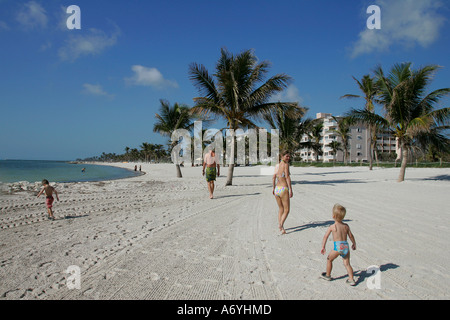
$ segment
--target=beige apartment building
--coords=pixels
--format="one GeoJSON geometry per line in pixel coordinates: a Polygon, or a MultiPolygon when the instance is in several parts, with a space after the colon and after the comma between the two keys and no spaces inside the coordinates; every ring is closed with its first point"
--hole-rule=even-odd
{"type": "MultiPolygon", "coordinates": [[[[333,141],[337,141],[342,142],[338,135],[333,131],[337,129],[337,123],[333,118],[331,113],[316,113],[316,119],[323,119],[323,127],[320,142],[322,146],[323,155],[319,155],[319,161],[328,162],[344,160],[344,152],[338,151],[336,155],[328,145],[333,141]]],[[[348,151],[349,153],[348,162],[364,162],[368,161],[370,148],[369,143],[369,133],[366,125],[362,123],[359,123],[350,127],[350,133],[349,146],[348,151]]],[[[399,154],[397,141],[393,136],[387,133],[382,133],[377,136],[377,148],[379,151],[391,153],[397,152],[399,154]]],[[[304,148],[299,151],[302,161],[316,161],[316,155],[313,150],[304,148]]],[[[310,139],[306,136],[302,136],[302,142],[306,142],[310,139]]],[[[341,117],[335,117],[338,119],[341,117]]]]}

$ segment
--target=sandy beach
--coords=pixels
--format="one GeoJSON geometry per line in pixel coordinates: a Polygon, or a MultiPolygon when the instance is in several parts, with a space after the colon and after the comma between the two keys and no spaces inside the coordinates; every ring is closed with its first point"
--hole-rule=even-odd
{"type": "MultiPolygon", "coordinates": [[[[55,222],[46,218],[45,199],[36,197],[37,190],[32,187],[25,191],[2,192],[0,196],[0,299],[109,299],[212,300],[385,299],[450,299],[450,276],[446,269],[449,264],[450,223],[449,214],[450,169],[407,168],[405,182],[396,183],[399,168],[386,169],[361,167],[307,168],[291,167],[294,196],[291,200],[291,211],[285,223],[287,235],[279,235],[277,217],[277,206],[272,194],[271,176],[261,174],[262,167],[236,167],[232,186],[225,187],[227,168],[223,168],[216,184],[215,198],[210,200],[200,167],[183,167],[183,179],[177,178],[174,164],[141,164],[145,175],[113,181],[54,184],[61,199],[54,203],[55,222]],[[348,208],[345,222],[349,224],[357,241],[357,251],[351,251],[351,263],[355,272],[356,287],[346,285],[347,274],[340,257],[335,262],[330,283],[318,278],[326,266],[326,256],[320,253],[322,239],[328,226],[333,223],[330,210],[336,202],[348,208]],[[68,268],[75,266],[80,269],[79,288],[70,287],[68,268]],[[375,276],[365,271],[376,265],[380,272],[375,276]]],[[[332,249],[332,237],[327,244],[327,253],[332,249]]],[[[116,165],[132,169],[134,163],[116,165]]]]}

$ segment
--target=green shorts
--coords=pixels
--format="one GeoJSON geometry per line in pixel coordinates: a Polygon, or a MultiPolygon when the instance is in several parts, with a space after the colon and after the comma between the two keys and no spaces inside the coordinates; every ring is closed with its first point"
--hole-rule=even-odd
{"type": "Polygon", "coordinates": [[[211,181],[215,181],[216,179],[216,167],[206,167],[205,175],[206,177],[206,181],[210,182],[211,181]]]}

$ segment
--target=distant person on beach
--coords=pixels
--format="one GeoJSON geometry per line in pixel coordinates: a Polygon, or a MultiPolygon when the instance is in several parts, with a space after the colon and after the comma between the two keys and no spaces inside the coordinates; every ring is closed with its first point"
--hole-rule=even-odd
{"type": "Polygon", "coordinates": [[[356,251],[356,243],[353,234],[352,234],[348,225],[342,222],[346,213],[346,209],[342,206],[338,204],[335,204],[332,211],[332,216],[335,221],[335,223],[328,228],[323,239],[321,253],[325,254],[326,250],[325,248],[328,237],[332,232],[334,243],[334,249],[329,254],[327,258],[327,264],[326,273],[321,273],[321,278],[329,281],[331,280],[332,262],[340,255],[343,259],[344,265],[347,270],[349,277],[346,282],[354,287],[355,283],[353,276],[353,270],[350,264],[350,254],[349,245],[347,241],[347,235],[352,242],[352,249],[356,251]]]}
{"type": "Polygon", "coordinates": [[[213,150],[209,150],[211,151],[206,154],[205,153],[203,164],[203,170],[202,174],[204,177],[206,173],[206,179],[210,195],[210,199],[213,199],[213,195],[215,186],[214,181],[216,180],[216,176],[220,176],[220,166],[217,162],[215,155],[215,151],[213,150]],[[217,171],[216,169],[217,166],[217,171]]]}
{"type": "Polygon", "coordinates": [[[279,228],[282,234],[286,234],[284,227],[284,223],[290,211],[290,200],[293,196],[289,167],[290,155],[289,153],[285,151],[282,154],[280,163],[276,165],[275,170],[273,177],[273,195],[274,195],[279,208],[278,216],[279,228]]]}
{"type": "Polygon", "coordinates": [[[135,164],[134,171],[137,171],[137,165],[136,166],[135,164]]]}
{"type": "Polygon", "coordinates": [[[46,198],[46,204],[49,217],[49,219],[54,220],[55,218],[53,214],[52,209],[53,202],[54,200],[53,195],[54,193],[58,201],[59,201],[58,193],[54,187],[50,186],[48,180],[43,179],[42,183],[43,187],[39,193],[38,192],[37,198],[39,198],[41,194],[45,192],[46,198]]]}

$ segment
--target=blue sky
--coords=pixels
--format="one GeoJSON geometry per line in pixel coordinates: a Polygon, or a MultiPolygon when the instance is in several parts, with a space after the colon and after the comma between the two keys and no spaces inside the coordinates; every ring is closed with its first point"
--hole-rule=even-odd
{"type": "Polygon", "coordinates": [[[314,117],[318,111],[340,115],[353,107],[362,107],[362,101],[338,99],[346,93],[360,94],[352,76],[360,79],[378,64],[387,69],[398,62],[412,62],[416,68],[428,64],[437,64],[443,67],[437,74],[430,90],[450,86],[450,41],[449,28],[450,8],[447,0],[373,0],[217,1],[74,0],[69,2],[56,0],[0,0],[0,111],[0,159],[37,159],[68,160],[98,155],[104,152],[124,153],[124,147],[137,148],[144,142],[165,143],[167,139],[152,131],[160,99],[191,105],[198,93],[188,77],[188,65],[193,62],[202,63],[212,72],[223,47],[235,53],[252,48],[258,59],[271,61],[270,75],[285,73],[294,79],[290,87],[277,98],[298,102],[309,109],[307,117],[314,117]],[[68,30],[66,22],[71,15],[65,11],[71,4],[81,8],[81,30],[68,30]],[[371,15],[366,12],[369,5],[378,5],[381,10],[381,29],[368,30],[366,22],[371,15]]]}

